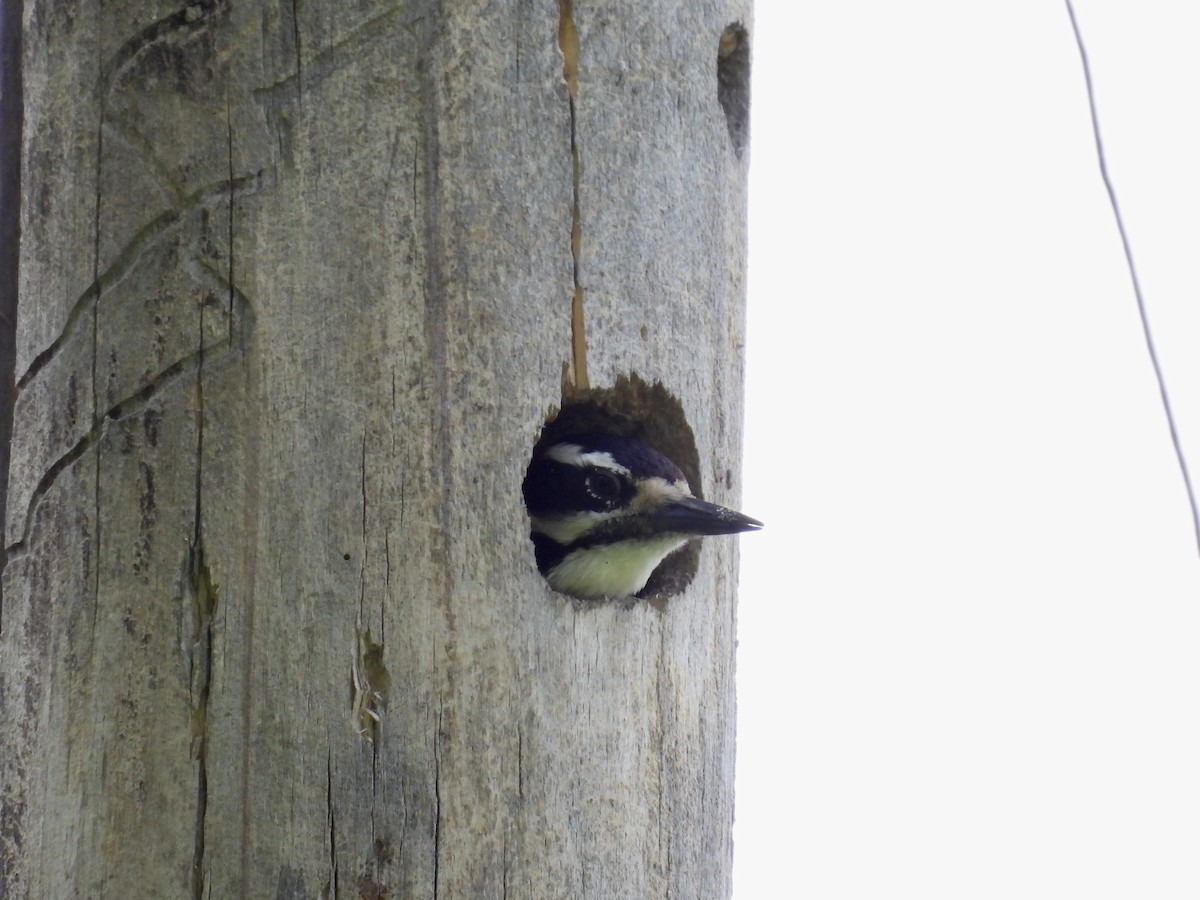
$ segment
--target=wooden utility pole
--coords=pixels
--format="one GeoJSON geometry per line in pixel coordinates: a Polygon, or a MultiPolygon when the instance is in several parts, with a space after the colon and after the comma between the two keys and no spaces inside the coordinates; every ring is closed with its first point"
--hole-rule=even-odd
{"type": "Polygon", "coordinates": [[[745,32],[722,32],[748,17],[748,0],[718,2],[267,3],[203,0],[190,4],[25,1],[20,253],[14,415],[0,630],[0,897],[716,898],[730,893],[734,713],[735,539],[712,539],[668,575],[651,601],[584,604],[550,591],[535,568],[520,485],[535,440],[557,409],[638,430],[673,453],[708,500],[738,503],[745,268],[745,32]]]}

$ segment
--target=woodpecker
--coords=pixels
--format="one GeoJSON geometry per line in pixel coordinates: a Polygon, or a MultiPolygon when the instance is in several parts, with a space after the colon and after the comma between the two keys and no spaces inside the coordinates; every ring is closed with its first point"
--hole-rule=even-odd
{"type": "Polygon", "coordinates": [[[620,598],[638,593],[663,559],[694,537],[753,531],[762,527],[762,523],[741,513],[695,498],[681,469],[665,455],[640,441],[610,434],[594,433],[566,437],[537,452],[526,474],[522,489],[531,521],[531,537],[539,570],[555,590],[584,599],[620,598]]]}

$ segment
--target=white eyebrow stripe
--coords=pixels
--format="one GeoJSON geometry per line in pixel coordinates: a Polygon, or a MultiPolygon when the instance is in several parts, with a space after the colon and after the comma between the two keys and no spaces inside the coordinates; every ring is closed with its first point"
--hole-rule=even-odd
{"type": "Polygon", "coordinates": [[[653,509],[684,498],[689,498],[693,496],[689,486],[685,480],[679,481],[671,481],[659,476],[643,479],[639,484],[632,505],[638,509],[653,509]]]}
{"type": "Polygon", "coordinates": [[[630,469],[616,462],[615,458],[610,453],[602,451],[591,451],[585,452],[580,445],[569,443],[556,444],[545,452],[545,457],[564,464],[580,467],[592,466],[609,470],[625,475],[630,475],[630,469]]]}

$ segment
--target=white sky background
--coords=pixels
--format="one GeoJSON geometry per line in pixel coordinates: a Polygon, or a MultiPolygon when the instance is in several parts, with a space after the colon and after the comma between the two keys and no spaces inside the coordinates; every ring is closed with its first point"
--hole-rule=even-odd
{"type": "MultiPolygon", "coordinates": [[[[1082,71],[1064,3],[1048,0],[809,3],[757,0],[754,33],[748,401],[743,509],[768,523],[763,533],[743,537],[739,635],[739,715],[735,898],[1194,898],[1200,896],[1200,558],[1113,217],[1098,172],[1082,71]]],[[[1200,5],[1178,0],[1078,0],[1075,7],[1090,58],[1106,149],[1185,447],[1200,486],[1200,5]]]]}

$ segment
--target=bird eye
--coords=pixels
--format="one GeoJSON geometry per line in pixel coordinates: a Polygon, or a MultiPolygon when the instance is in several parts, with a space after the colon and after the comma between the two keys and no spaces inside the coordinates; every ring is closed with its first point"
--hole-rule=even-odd
{"type": "Polygon", "coordinates": [[[619,479],[614,473],[605,471],[597,471],[588,475],[585,482],[586,490],[590,496],[608,506],[612,505],[621,497],[621,483],[619,479]]]}

